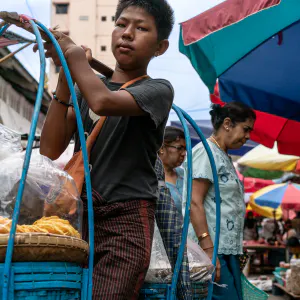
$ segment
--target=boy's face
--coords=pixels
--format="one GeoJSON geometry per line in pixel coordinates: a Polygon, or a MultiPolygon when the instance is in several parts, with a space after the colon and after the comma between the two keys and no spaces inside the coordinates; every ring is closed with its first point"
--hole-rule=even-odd
{"type": "Polygon", "coordinates": [[[156,53],[160,54],[160,44],[158,41],[158,35],[154,17],[148,14],[144,9],[134,6],[130,6],[122,12],[116,23],[115,29],[112,34],[112,51],[116,59],[119,66],[120,67],[125,70],[132,70],[146,67],[151,59],[156,53]]]}

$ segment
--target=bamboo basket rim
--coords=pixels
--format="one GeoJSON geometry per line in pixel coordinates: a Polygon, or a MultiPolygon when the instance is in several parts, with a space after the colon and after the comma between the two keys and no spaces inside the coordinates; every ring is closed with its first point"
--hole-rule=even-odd
{"type": "MultiPolygon", "coordinates": [[[[17,233],[15,236],[15,240],[14,242],[15,246],[22,246],[49,247],[62,247],[75,248],[83,250],[88,253],[89,251],[89,244],[85,241],[81,239],[75,237],[59,235],[48,233],[17,233]]],[[[9,234],[0,234],[0,248],[7,247],[9,236],[9,234]]]]}

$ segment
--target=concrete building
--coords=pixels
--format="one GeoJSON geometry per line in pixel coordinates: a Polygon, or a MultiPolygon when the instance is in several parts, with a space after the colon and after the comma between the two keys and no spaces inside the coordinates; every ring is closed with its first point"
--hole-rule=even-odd
{"type": "MultiPolygon", "coordinates": [[[[114,27],[114,16],[118,0],[52,0],[52,4],[51,27],[59,26],[59,30],[69,35],[77,45],[86,45],[92,49],[93,57],[94,57],[110,67],[114,69],[115,63],[114,58],[110,50],[111,48],[111,33],[114,27]]],[[[55,90],[56,86],[59,68],[56,68],[54,64],[51,62],[49,78],[49,90],[55,90]]]]}
{"type": "MultiPolygon", "coordinates": [[[[14,130],[24,134],[28,134],[30,128],[34,107],[35,100],[38,87],[38,83],[15,57],[11,57],[0,64],[0,123],[14,130]]],[[[42,107],[40,112],[37,131],[37,135],[39,135],[41,131],[44,122],[47,109],[51,100],[50,94],[45,90],[43,97],[42,107]]],[[[0,59],[11,52],[6,48],[0,48],[0,59]]]]}

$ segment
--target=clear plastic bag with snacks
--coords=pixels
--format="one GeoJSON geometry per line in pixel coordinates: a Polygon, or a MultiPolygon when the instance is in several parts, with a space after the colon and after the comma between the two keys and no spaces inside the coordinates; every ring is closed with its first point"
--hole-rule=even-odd
{"type": "MultiPolygon", "coordinates": [[[[172,271],[170,263],[166,252],[164,246],[159,230],[155,223],[155,227],[153,240],[151,258],[149,268],[144,282],[151,283],[170,283],[172,279],[172,271]]],[[[211,275],[214,270],[214,266],[209,258],[201,248],[197,244],[192,241],[188,239],[187,244],[187,250],[189,265],[190,277],[192,281],[199,282],[203,282],[207,281],[211,279],[211,275]]]]}
{"type": "MultiPolygon", "coordinates": [[[[56,234],[81,238],[83,205],[74,182],[72,178],[65,172],[56,167],[52,161],[36,152],[31,158],[30,165],[27,177],[21,205],[20,214],[17,229],[17,233],[28,233],[32,232],[56,234]]],[[[0,234],[5,234],[9,233],[11,221],[21,177],[25,154],[23,153],[18,153],[8,157],[1,161],[0,168],[0,234]]]]}

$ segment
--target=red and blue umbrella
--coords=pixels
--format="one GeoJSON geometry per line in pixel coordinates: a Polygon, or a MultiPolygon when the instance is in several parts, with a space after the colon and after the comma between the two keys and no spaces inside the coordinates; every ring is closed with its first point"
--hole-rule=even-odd
{"type": "Polygon", "coordinates": [[[219,5],[181,24],[181,32],[179,45],[180,51],[189,58],[193,66],[209,89],[212,94],[218,78],[220,92],[220,98],[225,102],[236,100],[243,102],[256,110],[268,113],[292,120],[300,121],[300,26],[300,0],[227,0],[219,5]]]}
{"type": "Polygon", "coordinates": [[[258,191],[251,195],[250,200],[250,206],[253,202],[256,204],[262,206],[270,207],[276,210],[280,205],[282,209],[300,211],[300,184],[285,183],[281,184],[271,185],[266,187],[258,191]]]}

